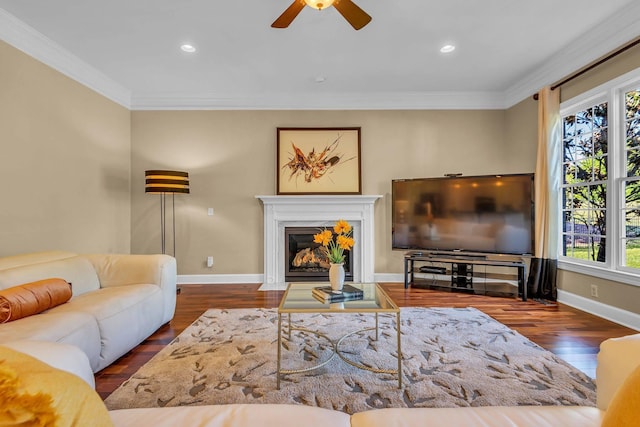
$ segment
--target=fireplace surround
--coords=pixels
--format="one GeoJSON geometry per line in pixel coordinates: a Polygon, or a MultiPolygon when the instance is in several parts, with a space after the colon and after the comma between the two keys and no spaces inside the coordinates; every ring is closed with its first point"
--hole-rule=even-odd
{"type": "Polygon", "coordinates": [[[264,212],[264,284],[277,284],[285,282],[285,268],[286,256],[285,227],[331,228],[337,220],[344,219],[352,225],[355,245],[352,249],[352,263],[351,268],[354,282],[374,282],[374,205],[381,195],[306,195],[284,196],[261,196],[255,196],[262,201],[264,212]]]}
{"type": "MultiPolygon", "coordinates": [[[[328,250],[318,243],[314,243],[314,234],[317,234],[321,229],[310,227],[285,227],[285,281],[289,282],[312,281],[324,281],[328,280],[328,273],[330,265],[328,258],[328,250]]],[[[351,268],[353,255],[352,251],[345,251],[345,258],[344,266],[345,274],[345,281],[353,281],[353,274],[351,268]]]]}

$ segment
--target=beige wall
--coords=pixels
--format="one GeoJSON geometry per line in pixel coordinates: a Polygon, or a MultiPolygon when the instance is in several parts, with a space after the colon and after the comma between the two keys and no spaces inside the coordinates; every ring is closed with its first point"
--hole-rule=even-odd
{"type": "Polygon", "coordinates": [[[565,84],[560,88],[561,92],[561,102],[563,102],[628,72],[640,67],[640,45],[637,45],[624,52],[569,82],[565,84]]]}
{"type": "Polygon", "coordinates": [[[275,194],[275,168],[276,128],[289,126],[306,127],[356,126],[362,127],[362,166],[363,194],[380,194],[384,196],[376,205],[375,252],[375,272],[380,273],[398,273],[402,271],[402,251],[391,251],[391,179],[442,176],[446,173],[459,172],[469,175],[479,174],[533,172],[535,164],[535,114],[532,119],[530,102],[526,101],[509,110],[475,111],[142,111],[132,113],[132,251],[142,253],[157,252],[160,248],[159,196],[144,194],[144,173],[145,169],[164,168],[189,171],[191,181],[191,194],[176,196],[177,257],[180,274],[261,274],[263,270],[263,208],[255,196],[275,194]],[[214,259],[214,268],[206,268],[205,260],[210,254],[214,259]],[[507,124],[508,116],[524,128],[518,129],[507,124]],[[215,216],[207,216],[207,207],[214,207],[215,216]]]}
{"type": "MultiPolygon", "coordinates": [[[[640,305],[636,302],[640,301],[640,287],[593,277],[568,271],[559,271],[558,286],[561,290],[589,299],[626,310],[640,315],[640,305]],[[591,297],[590,284],[596,284],[599,288],[599,298],[591,297]]],[[[640,45],[632,48],[561,87],[561,100],[565,101],[608,81],[640,67],[640,45]]]]}
{"type": "MultiPolygon", "coordinates": [[[[262,208],[255,195],[275,193],[275,143],[277,127],[362,126],[363,194],[383,194],[376,207],[376,273],[398,273],[402,271],[402,252],[390,250],[390,192],[392,179],[443,175],[452,171],[470,174],[532,172],[535,168],[537,103],[529,98],[506,110],[484,111],[198,111],[136,112],[132,113],[0,41],[0,145],[0,179],[4,182],[0,224],[0,256],[49,249],[64,249],[82,252],[121,252],[148,253],[159,252],[159,196],[144,195],[144,170],[152,168],[187,170],[191,176],[191,195],[176,195],[177,254],[180,274],[262,274],[262,208]],[[214,256],[214,269],[205,268],[205,258],[214,256]],[[206,215],[208,206],[216,209],[213,218],[206,215]]],[[[640,309],[630,303],[639,299],[640,288],[563,271],[559,273],[559,288],[590,299],[589,284],[600,286],[600,302],[638,313],[640,309]]],[[[640,65],[638,46],[562,88],[563,101],[640,65]]]]}
{"type": "Polygon", "coordinates": [[[505,125],[505,136],[506,140],[505,149],[505,155],[511,159],[518,159],[526,163],[527,171],[534,172],[535,170],[537,151],[537,125],[538,103],[531,97],[529,97],[506,110],[505,125]]]}
{"type": "Polygon", "coordinates": [[[640,314],[638,303],[640,300],[640,287],[599,278],[588,275],[562,270],[558,270],[558,287],[563,291],[568,292],[604,304],[619,308],[634,313],[640,314]],[[591,297],[590,292],[590,288],[592,284],[598,286],[598,298],[591,297]]]}
{"type": "Polygon", "coordinates": [[[55,249],[61,249],[82,252],[130,252],[130,115],[129,111],[46,66],[3,42],[0,43],[0,172],[2,187],[2,198],[0,210],[0,256],[55,249]]]}

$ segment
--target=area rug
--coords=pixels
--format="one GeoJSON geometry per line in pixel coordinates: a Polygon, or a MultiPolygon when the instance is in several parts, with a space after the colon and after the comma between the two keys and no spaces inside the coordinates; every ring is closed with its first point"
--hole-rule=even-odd
{"type": "MultiPolygon", "coordinates": [[[[237,403],[282,403],[312,405],[351,413],[382,407],[436,407],[546,405],[595,405],[595,385],[591,378],[516,332],[476,309],[432,308],[401,308],[401,319],[403,366],[403,389],[398,389],[395,375],[375,373],[353,367],[336,356],[322,368],[305,373],[284,375],[280,390],[276,390],[277,313],[275,309],[209,309],[104,401],[109,409],[237,403]]],[[[345,355],[372,367],[391,369],[397,367],[395,316],[380,315],[378,342],[372,332],[357,333],[344,340],[340,348],[345,355]]],[[[333,345],[323,338],[293,329],[290,342],[284,333],[282,369],[303,369],[328,358],[333,345]]],[[[336,340],[346,333],[373,326],[376,318],[371,314],[337,313],[339,314],[293,315],[293,325],[326,334],[330,340],[336,340]]]]}

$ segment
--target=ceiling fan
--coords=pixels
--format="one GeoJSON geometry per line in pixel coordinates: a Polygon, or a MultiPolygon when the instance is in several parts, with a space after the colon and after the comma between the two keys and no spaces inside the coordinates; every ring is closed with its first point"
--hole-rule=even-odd
{"type": "Polygon", "coordinates": [[[350,0],[294,0],[292,4],[270,25],[274,28],[287,28],[301,11],[305,5],[320,10],[334,6],[338,11],[349,23],[355,30],[359,30],[370,22],[372,18],[358,6],[350,0]]]}

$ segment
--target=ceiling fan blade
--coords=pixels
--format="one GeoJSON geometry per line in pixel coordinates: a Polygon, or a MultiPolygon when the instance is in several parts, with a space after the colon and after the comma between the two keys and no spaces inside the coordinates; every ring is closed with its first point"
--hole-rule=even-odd
{"type": "Polygon", "coordinates": [[[276,28],[284,28],[288,27],[291,23],[305,6],[304,0],[295,0],[271,25],[271,27],[276,28]]]}
{"type": "Polygon", "coordinates": [[[372,18],[358,6],[350,0],[337,0],[332,4],[338,11],[352,26],[355,30],[359,30],[370,22],[372,18]]]}

